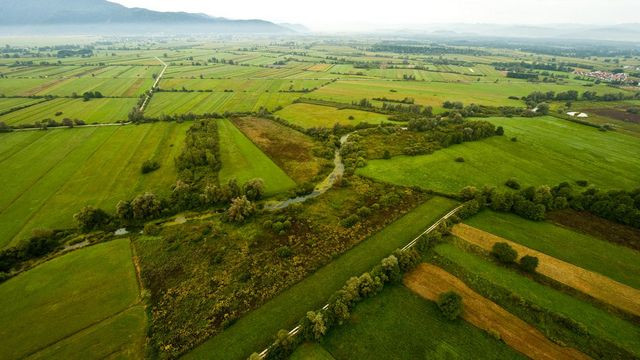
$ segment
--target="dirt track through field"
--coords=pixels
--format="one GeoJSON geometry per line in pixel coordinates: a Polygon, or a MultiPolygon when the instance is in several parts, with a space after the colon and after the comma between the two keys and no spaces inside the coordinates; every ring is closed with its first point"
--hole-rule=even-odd
{"type": "Polygon", "coordinates": [[[627,286],[600,274],[582,268],[566,262],[519,244],[483,231],[465,224],[457,224],[452,230],[452,234],[472,244],[489,251],[496,242],[505,242],[512,246],[518,253],[519,258],[525,255],[536,256],[539,260],[537,272],[591,296],[599,300],[635,315],[640,315],[640,290],[627,286]]]}
{"type": "Polygon", "coordinates": [[[436,301],[441,293],[453,290],[462,296],[463,302],[463,309],[462,318],[477,327],[489,331],[496,331],[505,343],[516,350],[533,359],[553,360],[558,359],[589,359],[589,357],[575,349],[561,346],[551,341],[535,328],[491,301],[485,298],[468,287],[459,279],[435,265],[423,263],[404,277],[403,283],[415,293],[429,300],[436,301]]]}

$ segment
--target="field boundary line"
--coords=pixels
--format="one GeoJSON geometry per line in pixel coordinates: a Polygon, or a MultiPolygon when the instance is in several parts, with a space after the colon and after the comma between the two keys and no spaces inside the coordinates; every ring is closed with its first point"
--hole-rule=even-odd
{"type": "MultiPolygon", "coordinates": [[[[403,251],[412,248],[417,242],[421,237],[431,232],[441,224],[447,220],[461,209],[465,204],[461,204],[443,216],[437,221],[402,248],[403,251]]],[[[302,326],[298,325],[292,329],[288,332],[289,336],[294,336],[298,334],[302,326]]],[[[258,354],[261,358],[265,358],[271,346],[270,345],[258,354]]],[[[322,310],[327,310],[329,306],[328,302],[322,308],[322,310]]]]}

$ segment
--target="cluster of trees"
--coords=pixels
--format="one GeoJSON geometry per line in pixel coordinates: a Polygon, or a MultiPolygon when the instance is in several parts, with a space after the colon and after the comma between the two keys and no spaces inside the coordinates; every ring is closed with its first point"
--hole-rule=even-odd
{"type": "Polygon", "coordinates": [[[84,101],[88,101],[92,99],[103,98],[104,98],[103,94],[101,92],[97,91],[87,91],[89,92],[85,92],[80,96],[74,92],[71,97],[74,98],[78,98],[82,97],[84,101]]]}
{"type": "Polygon", "coordinates": [[[382,110],[386,112],[399,113],[403,113],[431,117],[433,114],[432,110],[433,110],[431,106],[424,106],[412,104],[411,105],[393,104],[388,103],[384,102],[382,106],[382,110]]]}
{"type": "Polygon", "coordinates": [[[507,212],[512,212],[524,218],[536,221],[544,220],[547,210],[563,209],[569,207],[569,202],[568,197],[571,191],[571,186],[566,182],[552,188],[545,185],[537,187],[528,187],[519,191],[501,191],[489,186],[479,190],[472,186],[466,187],[461,191],[460,196],[463,200],[468,200],[464,209],[460,211],[459,216],[465,218],[473,215],[486,206],[496,211],[507,212]]]}
{"type": "Polygon", "coordinates": [[[581,211],[587,211],[593,214],[606,219],[637,228],[640,228],[640,188],[630,191],[615,190],[609,191],[604,191],[594,188],[590,188],[578,194],[569,196],[570,205],[573,209],[581,211]]]}
{"type": "Polygon", "coordinates": [[[413,98],[407,97],[401,100],[395,99],[390,99],[386,97],[374,97],[373,100],[383,102],[388,102],[404,104],[414,104],[415,102],[415,100],[413,98]]]}
{"type": "MultiPolygon", "coordinates": [[[[505,242],[498,242],[493,245],[491,253],[497,260],[504,264],[510,265],[516,263],[518,256],[517,251],[509,244],[505,242]]],[[[521,269],[527,272],[534,273],[539,263],[539,258],[529,255],[524,255],[520,260],[519,265],[521,269]]]]}
{"type": "Polygon", "coordinates": [[[20,268],[21,264],[30,260],[42,257],[59,249],[63,239],[69,234],[65,231],[43,230],[35,230],[29,239],[14,246],[0,250],[0,281],[4,281],[9,277],[8,273],[12,270],[20,268]]]}
{"type": "Polygon", "coordinates": [[[406,45],[396,42],[385,42],[383,43],[375,44],[368,50],[374,52],[389,52],[407,54],[424,54],[431,55],[454,54],[476,55],[481,56],[490,54],[489,52],[475,48],[456,46],[457,47],[440,45],[420,45],[408,43],[406,45]]]}
{"type": "Polygon", "coordinates": [[[626,94],[621,92],[617,93],[608,93],[603,95],[599,95],[594,91],[586,91],[580,96],[577,90],[569,90],[565,92],[556,93],[553,91],[544,92],[536,91],[522,98],[530,107],[546,101],[575,101],[579,100],[596,101],[616,101],[637,99],[640,98],[640,92],[633,94],[626,94]]]}
{"type": "MultiPolygon", "coordinates": [[[[285,330],[278,331],[274,341],[268,350],[265,359],[286,359],[296,348],[300,344],[305,341],[319,341],[333,328],[342,324],[350,318],[351,312],[358,303],[379,293],[386,284],[401,282],[402,274],[414,268],[420,262],[420,255],[415,249],[404,250],[396,250],[393,254],[385,258],[369,272],[364,273],[357,277],[350,278],[341,289],[336,292],[330,297],[327,306],[315,311],[310,311],[298,322],[299,330],[296,334],[290,334],[285,330]]],[[[255,353],[250,356],[250,359],[260,359],[259,355],[255,353]]]]}
{"type": "MultiPolygon", "coordinates": [[[[587,211],[597,216],[616,222],[640,229],[640,188],[630,191],[615,190],[607,191],[602,191],[596,188],[590,188],[581,192],[575,190],[568,182],[564,182],[552,187],[545,185],[536,187],[530,186],[518,191],[500,191],[495,188],[489,187],[479,190],[472,186],[466,187],[460,193],[461,198],[469,201],[464,209],[460,213],[461,218],[471,216],[486,206],[496,211],[511,212],[528,219],[538,221],[543,220],[547,211],[569,208],[580,211],[587,211]]],[[[518,190],[520,186],[516,179],[509,179],[505,185],[518,190]]],[[[586,182],[578,181],[579,186],[587,186],[586,182]]]]}
{"type": "Polygon", "coordinates": [[[217,122],[213,120],[201,120],[194,123],[187,132],[184,148],[182,152],[175,160],[176,167],[179,175],[179,179],[194,184],[199,184],[205,181],[213,182],[221,166],[219,148],[217,122]]]}
{"type": "MultiPolygon", "coordinates": [[[[545,70],[550,71],[573,72],[575,67],[579,65],[575,63],[566,63],[562,62],[558,63],[554,62],[547,63],[541,62],[533,62],[529,63],[522,61],[520,62],[495,62],[491,64],[495,69],[501,71],[508,71],[521,72],[524,70],[545,70]]],[[[584,67],[581,63],[580,68],[584,67]]]]}

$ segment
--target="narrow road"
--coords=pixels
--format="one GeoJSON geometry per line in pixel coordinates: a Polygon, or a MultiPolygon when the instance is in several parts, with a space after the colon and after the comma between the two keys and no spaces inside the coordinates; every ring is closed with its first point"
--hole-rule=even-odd
{"type": "Polygon", "coordinates": [[[152,93],[148,95],[147,95],[143,103],[140,108],[140,111],[144,111],[144,110],[150,99],[151,95],[154,91],[165,72],[168,66],[164,61],[157,57],[154,58],[157,60],[164,66],[159,76],[157,76],[155,81],[150,91],[152,93]]]}

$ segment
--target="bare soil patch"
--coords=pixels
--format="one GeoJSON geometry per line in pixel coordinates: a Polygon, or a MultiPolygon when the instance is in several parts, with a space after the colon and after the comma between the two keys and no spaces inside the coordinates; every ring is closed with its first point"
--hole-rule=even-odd
{"type": "Polygon", "coordinates": [[[627,122],[640,123],[640,114],[635,114],[627,112],[625,109],[603,108],[597,109],[588,109],[584,112],[597,114],[597,115],[627,122]]]}
{"type": "Polygon", "coordinates": [[[589,357],[576,349],[561,346],[551,341],[535,328],[488,299],[485,298],[471,289],[456,277],[435,265],[423,263],[404,277],[403,283],[415,293],[429,300],[436,301],[441,293],[449,291],[454,291],[461,295],[463,300],[463,309],[462,318],[477,327],[490,332],[496,332],[504,342],[516,350],[533,359],[589,359],[589,357]]]}
{"type": "Polygon", "coordinates": [[[514,242],[483,231],[465,224],[457,224],[452,230],[452,234],[487,251],[491,251],[493,245],[497,242],[505,242],[512,246],[518,253],[518,258],[527,255],[536,256],[539,260],[537,272],[548,277],[629,313],[640,316],[640,290],[627,286],[595,272],[589,271],[514,242]]]}
{"type": "Polygon", "coordinates": [[[547,214],[547,218],[556,224],[589,235],[614,243],[629,247],[635,250],[640,250],[640,230],[626,225],[616,223],[599,217],[587,212],[580,212],[569,209],[559,210],[547,214]]]}
{"type": "Polygon", "coordinates": [[[310,182],[321,170],[323,159],[316,158],[313,154],[313,148],[317,146],[309,137],[294,130],[266,119],[248,117],[244,118],[237,118],[232,121],[248,138],[266,154],[292,178],[298,183],[310,182]]]}

